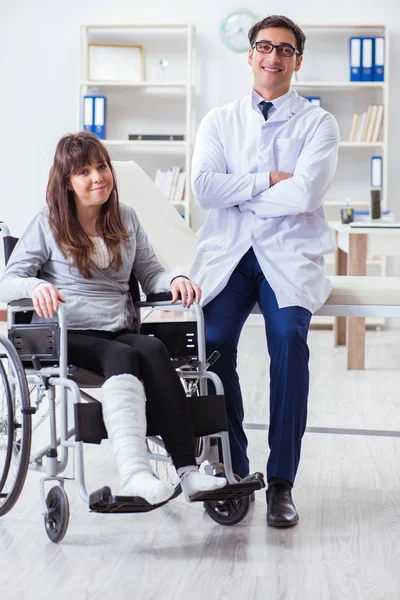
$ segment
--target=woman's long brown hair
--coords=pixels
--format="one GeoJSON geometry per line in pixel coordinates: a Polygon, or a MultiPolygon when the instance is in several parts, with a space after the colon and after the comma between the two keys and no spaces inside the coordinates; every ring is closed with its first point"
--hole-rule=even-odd
{"type": "Polygon", "coordinates": [[[76,174],[83,166],[96,162],[105,162],[112,172],[114,184],[112,191],[106,203],[102,206],[97,225],[98,232],[103,238],[111,257],[111,264],[118,269],[122,266],[121,243],[129,240],[128,234],[122,222],[119,209],[119,201],[114,172],[109,154],[97,137],[86,131],[81,132],[64,136],[58,143],[49,177],[46,196],[46,200],[49,208],[49,220],[52,233],[57,243],[65,255],[70,258],[73,265],[77,267],[82,276],[86,278],[91,278],[90,255],[93,249],[93,245],[89,237],[85,232],[78,221],[73,191],[69,189],[71,175],[76,174]]]}

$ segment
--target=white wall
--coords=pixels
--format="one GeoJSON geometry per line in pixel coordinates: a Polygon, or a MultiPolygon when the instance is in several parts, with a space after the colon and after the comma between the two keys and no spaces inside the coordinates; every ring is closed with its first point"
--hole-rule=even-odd
{"type": "MultiPolygon", "coordinates": [[[[400,7],[394,0],[383,0],[373,3],[355,0],[351,3],[346,0],[310,0],[306,3],[272,0],[268,3],[256,0],[250,4],[228,0],[152,0],[146,3],[138,0],[67,0],[2,0],[0,26],[0,72],[1,76],[0,107],[1,137],[0,154],[3,176],[3,189],[0,202],[0,219],[8,223],[13,233],[19,235],[37,210],[44,204],[47,176],[56,144],[60,136],[77,128],[77,49],[79,25],[88,23],[190,22],[195,25],[197,33],[198,86],[197,95],[197,122],[212,107],[235,99],[248,91],[251,84],[251,73],[244,53],[238,54],[225,48],[219,37],[219,24],[223,17],[233,9],[247,6],[261,17],[274,13],[287,15],[299,23],[351,22],[388,23],[391,28],[391,51],[390,170],[389,192],[391,204],[400,220],[400,203],[396,187],[395,174],[398,167],[398,140],[400,136],[400,113],[397,109],[397,99],[400,89],[400,71],[397,66],[400,47],[400,7]]],[[[195,215],[195,226],[201,222],[204,216],[198,210],[195,215]]]]}

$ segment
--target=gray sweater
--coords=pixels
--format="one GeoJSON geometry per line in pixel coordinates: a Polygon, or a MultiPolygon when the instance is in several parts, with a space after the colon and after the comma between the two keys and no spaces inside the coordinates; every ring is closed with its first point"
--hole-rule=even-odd
{"type": "Polygon", "coordinates": [[[64,296],[68,329],[90,329],[116,331],[130,327],[135,327],[136,319],[134,308],[128,290],[128,282],[132,270],[142,287],[145,294],[169,291],[172,278],[180,274],[166,273],[156,256],[134,210],[130,207],[120,204],[121,217],[131,242],[121,245],[122,265],[119,271],[112,266],[103,270],[91,263],[92,279],[85,279],[63,254],[56,242],[50,230],[48,218],[48,209],[43,209],[33,220],[18,242],[11,256],[0,282],[0,301],[7,302],[29,297],[37,284],[44,281],[52,283],[64,296]],[[40,278],[36,277],[40,269],[40,278]]]}

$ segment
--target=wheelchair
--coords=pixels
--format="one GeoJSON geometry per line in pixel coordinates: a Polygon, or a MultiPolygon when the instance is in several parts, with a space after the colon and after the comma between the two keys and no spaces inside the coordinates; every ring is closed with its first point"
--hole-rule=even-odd
{"type": "MultiPolygon", "coordinates": [[[[69,521],[69,503],[65,488],[66,472],[72,467],[81,497],[91,512],[108,513],[149,512],[167,503],[152,505],[141,498],[114,495],[108,485],[89,493],[86,488],[84,472],[84,444],[100,444],[107,434],[102,417],[101,403],[85,390],[100,387],[105,379],[98,374],[67,364],[67,324],[63,305],[57,310],[58,322],[32,323],[33,307],[30,298],[8,303],[8,336],[0,335],[0,517],[9,512],[19,499],[29,468],[44,472],[39,483],[46,535],[56,544],[65,536],[69,521]],[[31,454],[32,435],[35,429],[32,424],[37,409],[45,400],[49,405],[39,424],[49,417],[49,443],[38,452],[31,454]]],[[[242,479],[233,473],[232,468],[223,387],[219,377],[208,369],[218,357],[217,352],[207,360],[206,355],[203,314],[200,305],[194,304],[189,310],[171,303],[171,294],[156,294],[141,301],[138,284],[132,275],[129,286],[137,312],[141,333],[158,337],[166,345],[185,390],[196,436],[196,460],[198,465],[205,463],[205,473],[226,476],[227,485],[219,490],[197,493],[192,501],[202,502],[205,510],[212,519],[222,525],[235,525],[248,514],[252,493],[265,487],[263,475],[257,472],[242,479]],[[196,321],[168,322],[141,322],[142,310],[191,311],[196,321]],[[207,394],[208,380],[214,384],[215,394],[207,394]]],[[[147,435],[148,453],[156,476],[168,479],[175,486],[174,500],[181,492],[179,481],[161,438],[148,422],[147,435]]],[[[0,221],[0,231],[3,236],[5,263],[9,258],[17,240],[10,236],[8,228],[0,221]]]]}

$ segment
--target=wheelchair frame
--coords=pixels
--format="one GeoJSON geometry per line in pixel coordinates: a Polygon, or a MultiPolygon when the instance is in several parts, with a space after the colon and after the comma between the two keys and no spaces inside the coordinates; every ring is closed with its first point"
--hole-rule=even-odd
{"type": "MultiPolygon", "coordinates": [[[[65,309],[61,304],[58,310],[59,336],[59,365],[47,367],[36,362],[33,369],[24,369],[26,382],[47,393],[49,406],[50,442],[46,447],[30,457],[30,466],[46,473],[39,482],[46,532],[51,541],[58,543],[64,536],[68,527],[69,511],[68,501],[64,488],[64,474],[69,464],[69,449],[73,449],[77,484],[81,498],[94,512],[146,512],[162,505],[149,505],[144,499],[112,496],[110,488],[105,487],[89,494],[86,487],[84,469],[84,439],[77,439],[77,408],[86,405],[82,400],[100,405],[99,401],[80,389],[78,383],[72,380],[67,361],[67,327],[65,309]],[[68,391],[75,409],[73,428],[68,429],[69,408],[68,391]],[[56,388],[59,388],[60,423],[58,436],[56,416],[56,388]],[[56,483],[47,496],[45,488],[47,482],[56,483]],[[46,459],[45,467],[42,460],[45,455],[46,459]]],[[[225,416],[222,430],[214,431],[212,424],[210,433],[199,431],[201,451],[196,458],[199,465],[208,460],[205,471],[212,474],[223,473],[229,484],[219,490],[197,494],[193,501],[203,501],[207,513],[220,524],[232,525],[241,521],[247,514],[250,503],[250,495],[256,490],[265,487],[262,473],[254,473],[239,482],[232,469],[229,441],[225,416]],[[221,447],[222,464],[219,459],[218,443],[221,447]]],[[[207,370],[203,311],[195,302],[190,309],[195,314],[197,333],[197,355],[196,368],[192,368],[189,362],[177,369],[182,380],[195,381],[199,392],[199,400],[223,401],[223,385],[216,374],[207,370]],[[207,396],[207,380],[214,384],[217,396],[207,396]]],[[[169,297],[158,300],[156,295],[153,300],[135,303],[140,327],[140,308],[148,308],[174,312],[185,310],[180,304],[171,305],[169,297]]],[[[31,299],[12,302],[8,306],[8,331],[15,325],[17,313],[34,310],[31,299]]],[[[36,410],[30,406],[30,392],[26,401],[26,413],[29,419],[36,410]]],[[[168,456],[152,453],[150,459],[171,462],[168,456]]],[[[149,436],[161,448],[165,447],[160,437],[149,436]]],[[[180,494],[180,487],[178,483],[174,497],[180,494]]],[[[8,229],[1,224],[4,234],[8,234],[8,229]]],[[[15,382],[11,379],[9,383],[12,387],[15,382]]],[[[19,492],[10,509],[18,498],[19,492]]],[[[105,437],[103,433],[98,441],[105,437]]],[[[29,328],[28,324],[21,329],[29,328]]],[[[0,343],[4,337],[0,335],[0,343]]],[[[17,368],[23,368],[22,363],[17,368]]]]}

